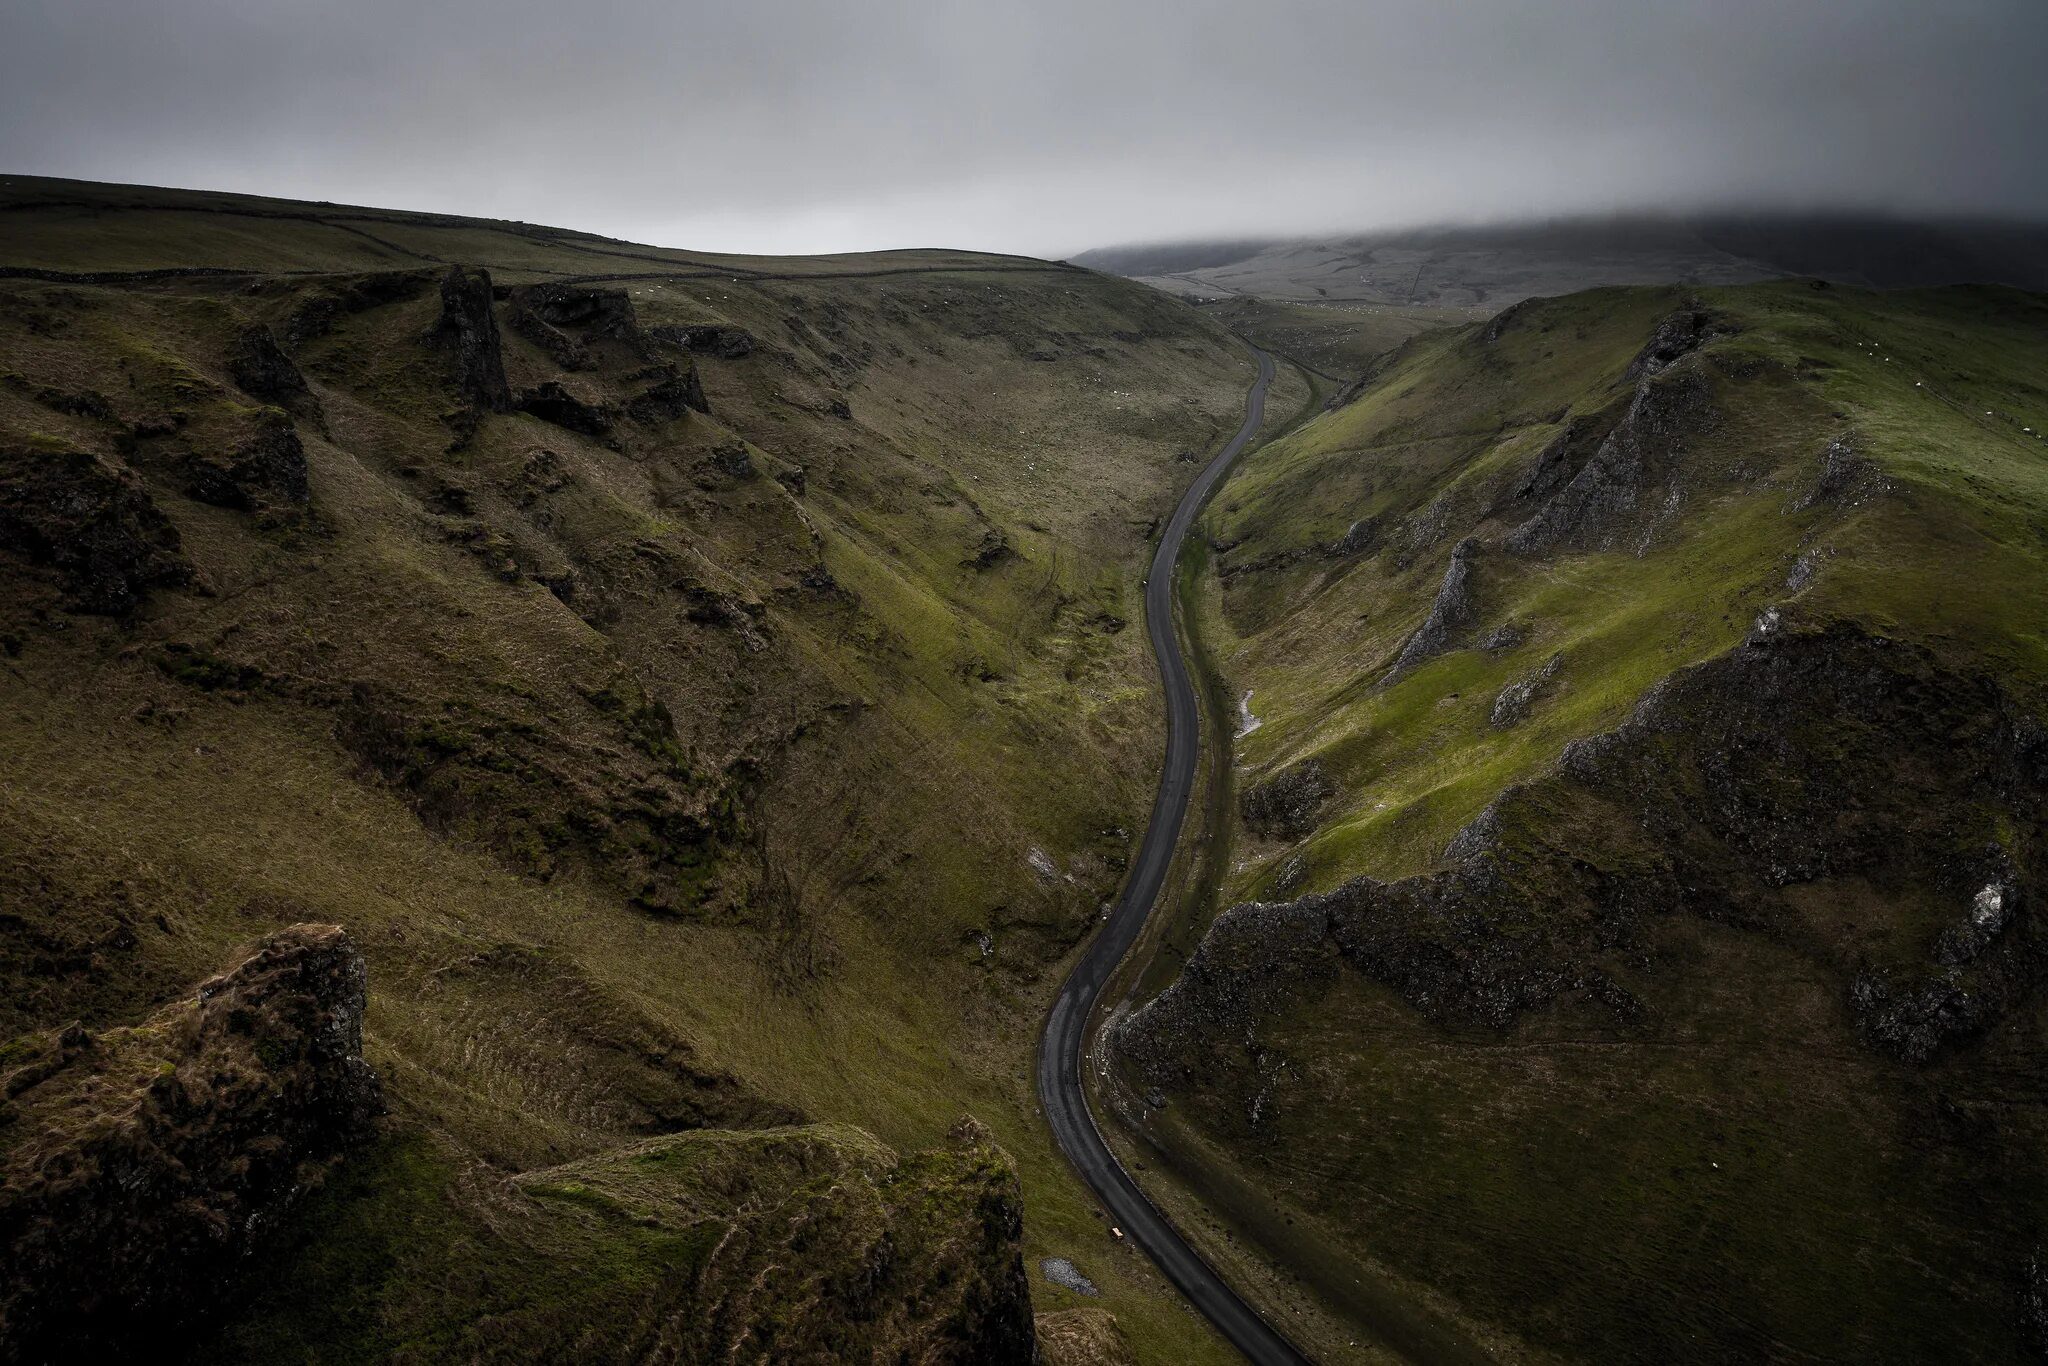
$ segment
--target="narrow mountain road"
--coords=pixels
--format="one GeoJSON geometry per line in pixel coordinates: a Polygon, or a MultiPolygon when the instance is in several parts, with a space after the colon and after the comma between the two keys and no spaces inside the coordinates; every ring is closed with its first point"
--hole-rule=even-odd
{"type": "Polygon", "coordinates": [[[1149,823],[1120,898],[1099,934],[1084,953],[1055,1002],[1042,1037],[1038,1062],[1039,1095],[1057,1143],[1126,1235],[1150,1256],[1169,1280],[1252,1362],[1262,1366],[1295,1366],[1308,1361],[1229,1286],[1155,1208],[1108,1149],[1088,1107],[1081,1072],[1090,1018],[1108,979],[1135,942],[1157,900],[1183,824],[1197,768],[1199,725],[1196,694],[1175,633],[1173,602],[1175,567],[1187,531],[1214,489],[1262,425],[1265,396],[1276,371],[1272,356],[1257,350],[1258,377],[1249,394],[1244,424],[1183,495],[1165,528],[1150,567],[1144,599],[1148,633],[1164,684],[1168,718],[1165,760],[1149,823]]]}

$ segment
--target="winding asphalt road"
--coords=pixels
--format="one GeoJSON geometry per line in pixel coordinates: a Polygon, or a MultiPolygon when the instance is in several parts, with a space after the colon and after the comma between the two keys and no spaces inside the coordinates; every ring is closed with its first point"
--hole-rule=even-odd
{"type": "Polygon", "coordinates": [[[1173,604],[1175,568],[1186,532],[1213,490],[1262,425],[1265,396],[1276,369],[1271,355],[1258,350],[1258,378],[1250,392],[1243,426],[1193,483],[1174,510],[1152,560],[1144,597],[1149,639],[1164,682],[1168,723],[1165,760],[1149,823],[1119,901],[1062,988],[1041,1038],[1037,1080],[1043,1109],[1058,1144],[1128,1238],[1144,1250],[1166,1276],[1250,1361],[1260,1366],[1304,1366],[1308,1359],[1259,1316],[1186,1241],[1151,1203],[1109,1151],[1090,1112],[1082,1084],[1082,1068],[1090,1018],[1107,981],[1136,940],[1154,906],[1177,844],[1195,778],[1199,744],[1197,698],[1175,634],[1173,604]]]}

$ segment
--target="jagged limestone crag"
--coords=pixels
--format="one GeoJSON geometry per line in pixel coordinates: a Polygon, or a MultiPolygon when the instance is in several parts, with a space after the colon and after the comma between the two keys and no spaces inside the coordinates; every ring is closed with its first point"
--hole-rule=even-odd
{"type": "Polygon", "coordinates": [[[611,341],[644,358],[648,352],[628,295],[622,290],[556,283],[515,287],[509,291],[508,315],[512,328],[547,352],[565,370],[584,370],[597,366],[591,344],[611,341]]]}
{"type": "Polygon", "coordinates": [[[441,311],[428,337],[445,354],[456,393],[477,411],[497,413],[510,412],[513,402],[505,371],[500,338],[493,309],[493,290],[488,270],[450,266],[439,285],[441,311]]]}
{"type": "Polygon", "coordinates": [[[1496,697],[1489,718],[1493,726],[1502,728],[1511,727],[1524,718],[1533,705],[1549,687],[1558,672],[1562,659],[1561,654],[1553,654],[1537,671],[1504,687],[1496,697]]]}
{"type": "MultiPolygon", "coordinates": [[[[1611,547],[1640,511],[1651,505],[1656,487],[1670,487],[1678,471],[1686,442],[1713,417],[1711,386],[1696,362],[1671,364],[1646,371],[1618,423],[1571,478],[1506,538],[1508,549],[1521,554],[1542,554],[1564,549],[1602,549],[1611,547]]],[[[1542,473],[1541,461],[1530,485],[1555,483],[1556,472],[1542,473]]]]}
{"type": "Polygon", "coordinates": [[[1482,544],[1475,538],[1467,537],[1456,545],[1425,620],[1405,642],[1392,667],[1391,675],[1398,675],[1453,648],[1474,625],[1477,615],[1476,591],[1472,581],[1474,561],[1478,558],[1482,544]]]}
{"type": "Polygon", "coordinates": [[[381,1084],[361,1056],[367,973],[358,949],[337,926],[303,925],[272,935],[185,999],[138,1027],[92,1035],[76,1026],[15,1042],[4,1079],[6,1124],[0,1127],[0,1341],[10,1359],[26,1361],[101,1359],[174,1339],[218,1309],[234,1278],[288,1212],[382,1111],[381,1084]]]}
{"type": "Polygon", "coordinates": [[[1218,1054],[1255,1048],[1262,1016],[1342,964],[1392,988],[1417,1011],[1446,1025],[1505,1029],[1526,1013],[1567,995],[1585,998],[1625,1028],[1641,1016],[1641,1002],[1617,979],[1639,963],[1648,922],[1671,913],[1699,916],[1796,946],[1837,979],[1840,1007],[1871,1047],[1913,1062],[1970,1039],[2036,998],[2048,974],[2048,939],[2029,918],[2025,891],[2048,875],[2040,822],[2048,811],[2048,736],[1991,681],[1947,673],[1925,651],[1844,625],[1821,631],[1773,633],[1659,684],[1616,731],[1569,745],[1552,775],[1507,792],[1449,845],[1443,870],[1387,884],[1365,877],[1291,903],[1243,905],[1220,917],[1177,982],[1120,1027],[1116,1044],[1152,1084],[1177,1084],[1218,1054]],[[1882,885],[1938,929],[1844,943],[1811,918],[1806,887],[1882,885]]]}

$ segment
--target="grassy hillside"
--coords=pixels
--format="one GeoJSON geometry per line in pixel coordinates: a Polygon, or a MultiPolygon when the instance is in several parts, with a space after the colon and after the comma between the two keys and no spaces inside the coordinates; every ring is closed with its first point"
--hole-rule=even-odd
{"type": "Polygon", "coordinates": [[[1396,1286],[1514,1358],[2008,1360],[2044,1338],[2040,1249],[2048,1197],[2040,1177],[2048,951],[2033,906],[2048,865],[2048,630],[2048,301],[1991,287],[1883,294],[1789,283],[1702,290],[1604,290],[1523,304],[1487,323],[1416,338],[1357,398],[1250,459],[1213,504],[1209,640],[1260,724],[1237,741],[1240,832],[1219,918],[1176,985],[1118,1035],[1149,1119],[1197,1176],[1213,1163],[1272,1194],[1298,1245],[1330,1248],[1312,1280],[1396,1286]]]}
{"type": "Polygon", "coordinates": [[[563,1283],[656,1273],[688,1192],[648,1193],[637,1146],[666,1134],[772,1132],[660,1149],[781,1165],[808,1143],[869,1175],[892,1169],[880,1150],[942,1147],[962,1112],[978,1115],[1019,1171],[1033,1295],[1052,1311],[1085,1303],[1037,1277],[1040,1253],[1080,1262],[1144,1359],[1214,1354],[1214,1345],[1135,1253],[1111,1240],[1034,1119],[1029,1047],[1060,965],[1112,890],[1149,798],[1160,735],[1136,588],[1150,528],[1201,451],[1236,423],[1253,367],[1227,333],[1141,286],[1046,263],[930,251],[794,261],[697,256],[523,225],[12,177],[0,185],[0,671],[0,1035],[134,1023],[254,935],[303,920],[344,924],[369,962],[366,1050],[392,1109],[379,1144],[351,1160],[215,1351],[237,1358],[469,1357],[481,1340],[450,1333],[479,1294],[492,1308],[491,1352],[541,1358],[563,1347],[563,1283]],[[579,1193],[535,1206],[536,1182],[579,1193]]]}

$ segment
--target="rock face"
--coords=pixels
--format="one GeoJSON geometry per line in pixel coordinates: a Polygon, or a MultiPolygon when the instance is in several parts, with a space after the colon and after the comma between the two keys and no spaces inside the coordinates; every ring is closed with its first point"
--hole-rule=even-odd
{"type": "Polygon", "coordinates": [[[308,393],[307,383],[296,365],[284,351],[269,328],[258,324],[242,332],[229,359],[229,369],[237,385],[250,395],[269,402],[284,402],[308,393]]]}
{"type": "Polygon", "coordinates": [[[1561,655],[1553,654],[1541,669],[1530,675],[1507,685],[1497,696],[1490,714],[1490,721],[1493,726],[1502,728],[1511,727],[1522,719],[1539,696],[1548,686],[1556,674],[1561,662],[1561,655]]]}
{"type": "Polygon", "coordinates": [[[1793,503],[1792,510],[1801,511],[1815,506],[1844,507],[1853,506],[1869,495],[1883,491],[1886,484],[1857,450],[1853,438],[1838,437],[1829,442],[1822,454],[1820,475],[1812,488],[1793,503]]]}
{"type": "Polygon", "coordinates": [[[429,335],[428,341],[447,356],[456,388],[465,401],[478,411],[501,412],[511,411],[512,399],[504,368],[501,342],[493,310],[493,293],[489,271],[451,266],[440,282],[441,313],[429,335]]]}
{"type": "Polygon", "coordinates": [[[1625,374],[1627,380],[1638,380],[1665,370],[1682,357],[1698,349],[1713,335],[1713,320],[1707,311],[1695,303],[1670,315],[1660,322],[1651,339],[1632,361],[1625,374]]]}
{"type": "Polygon", "coordinates": [[[1467,537],[1456,546],[1427,618],[1404,645],[1393,666],[1393,673],[1398,675],[1449,650],[1472,625],[1476,615],[1476,604],[1471,580],[1472,564],[1479,552],[1480,544],[1476,539],[1467,537]]]}
{"type": "Polygon", "coordinates": [[[1566,487],[1585,465],[1618,420],[1618,415],[1611,411],[1596,415],[1571,418],[1560,433],[1545,445],[1512,491],[1511,497],[1515,502],[1540,506],[1566,487]]]}
{"type": "Polygon", "coordinates": [[[639,373],[635,378],[641,381],[651,381],[648,388],[628,401],[626,407],[628,415],[635,421],[647,424],[656,424],[681,418],[689,411],[708,413],[709,409],[699,378],[694,369],[685,371],[674,365],[659,365],[639,373]]]}
{"type": "Polygon", "coordinates": [[[508,318],[514,330],[546,351],[565,370],[591,369],[597,362],[589,343],[615,340],[644,355],[644,345],[630,299],[622,290],[558,283],[519,286],[510,292],[508,318]]]}
{"type": "Polygon", "coordinates": [[[1337,789],[1319,760],[1311,758],[1293,766],[1265,782],[1247,789],[1239,796],[1240,816],[1248,828],[1269,838],[1296,839],[1315,829],[1317,813],[1337,789]]]}
{"type": "Polygon", "coordinates": [[[558,381],[550,380],[520,392],[516,402],[517,409],[560,427],[589,436],[604,437],[611,432],[614,422],[613,411],[604,404],[591,402],[575,394],[558,381]]]}
{"type": "Polygon", "coordinates": [[[680,346],[694,353],[726,360],[742,359],[752,354],[758,344],[752,334],[743,328],[729,325],[700,325],[696,326],[659,326],[650,330],[656,339],[680,346]]]}
{"type": "Polygon", "coordinates": [[[2024,1007],[2048,980],[2048,936],[2035,926],[2019,890],[2048,878],[2041,822],[2048,809],[2048,736],[1991,682],[1944,672],[1922,651],[1841,626],[1818,632],[1772,634],[1665,680],[1616,731],[1568,746],[1553,775],[1507,792],[1449,844],[1443,870],[1386,884],[1367,877],[1290,903],[1240,905],[1219,918],[1177,982],[1120,1027],[1116,1044],[1151,1083],[1170,1086],[1211,1055],[1253,1048],[1264,1013],[1342,965],[1390,988],[1439,1025],[1505,1029],[1527,1011],[1568,996],[1584,998],[1625,1028],[1641,1009],[1609,970],[1637,953],[1653,918],[1687,912],[1803,945],[1841,985],[1841,1004],[1871,1048],[1909,1061],[1928,1058],[2024,1007]],[[1808,921],[1806,886],[1876,886],[1948,927],[1931,940],[1907,938],[1847,947],[1808,921]],[[2010,832],[1987,846],[1982,830],[2010,832]]]}
{"type": "Polygon", "coordinates": [[[1577,473],[1508,538],[1508,549],[1520,553],[1542,553],[1557,549],[1601,549],[1611,547],[1640,511],[1652,505],[1651,491],[1674,474],[1687,437],[1712,418],[1711,392],[1703,372],[1695,364],[1652,368],[1641,377],[1629,406],[1613,430],[1577,473]]]}
{"type": "Polygon", "coordinates": [[[109,466],[85,451],[0,447],[0,548],[52,571],[69,605],[79,611],[117,616],[135,610],[151,587],[182,585],[192,577],[178,534],[131,472],[109,466]]]}
{"type": "Polygon", "coordinates": [[[311,497],[308,465],[301,440],[290,418],[277,408],[261,411],[254,430],[226,457],[208,452],[188,452],[182,463],[189,495],[207,504],[249,511],[291,512],[307,507],[311,497]]]}
{"type": "Polygon", "coordinates": [[[0,1341],[12,1361],[111,1359],[163,1342],[203,1318],[221,1301],[223,1281],[245,1264],[296,1201],[383,1110],[379,1081],[360,1056],[366,979],[362,956],[338,926],[301,925],[273,935],[141,1028],[90,1036],[77,1027],[36,1038],[29,1059],[4,1075],[9,1118],[0,1192],[0,1341]]]}

